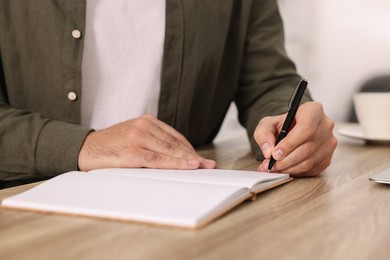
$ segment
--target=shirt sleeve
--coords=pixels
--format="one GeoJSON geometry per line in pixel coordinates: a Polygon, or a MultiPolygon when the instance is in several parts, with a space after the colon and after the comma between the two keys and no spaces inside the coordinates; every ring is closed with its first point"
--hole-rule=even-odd
{"type": "MultiPolygon", "coordinates": [[[[271,116],[281,114],[287,112],[289,100],[295,87],[301,78],[297,73],[294,63],[287,56],[284,45],[284,36],[282,20],[275,0],[265,0],[263,1],[254,1],[249,21],[245,44],[243,59],[239,81],[239,87],[235,102],[238,108],[240,121],[246,128],[251,143],[251,147],[259,160],[263,159],[262,153],[253,137],[254,131],[260,119],[266,116],[271,116]]],[[[311,98],[308,90],[303,97],[302,102],[310,101],[311,98]]]]}
{"type": "Polygon", "coordinates": [[[48,178],[70,170],[77,170],[79,150],[86,136],[91,130],[74,124],[44,118],[39,114],[16,108],[9,105],[5,80],[2,65],[0,62],[0,169],[0,180],[7,181],[25,179],[48,178]]]}

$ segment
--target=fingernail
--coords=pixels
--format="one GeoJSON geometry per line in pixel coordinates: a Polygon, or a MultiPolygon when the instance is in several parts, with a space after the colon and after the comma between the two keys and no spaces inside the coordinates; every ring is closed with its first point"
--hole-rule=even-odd
{"type": "Polygon", "coordinates": [[[269,157],[270,153],[271,155],[271,151],[270,147],[271,147],[269,143],[264,143],[261,147],[261,149],[263,153],[263,154],[265,157],[269,157]]]}
{"type": "Polygon", "coordinates": [[[270,161],[271,160],[264,160],[263,163],[263,167],[264,165],[265,170],[268,170],[269,165],[270,161]]]}
{"type": "Polygon", "coordinates": [[[284,154],[282,150],[278,149],[274,152],[273,158],[274,157],[275,160],[279,160],[283,158],[284,154]]]}
{"type": "Polygon", "coordinates": [[[210,169],[216,168],[216,161],[209,159],[204,159],[204,167],[210,169]]]}
{"type": "Polygon", "coordinates": [[[258,171],[265,172],[266,172],[268,168],[269,160],[267,159],[263,161],[258,168],[258,171]]]}
{"type": "Polygon", "coordinates": [[[258,171],[260,172],[264,172],[265,171],[264,162],[260,164],[257,170],[258,171]]]}
{"type": "Polygon", "coordinates": [[[217,163],[213,160],[209,159],[205,159],[205,163],[209,165],[214,165],[217,163]]]}
{"type": "Polygon", "coordinates": [[[199,164],[199,161],[195,160],[188,160],[188,165],[191,166],[199,166],[200,162],[199,164]]]}

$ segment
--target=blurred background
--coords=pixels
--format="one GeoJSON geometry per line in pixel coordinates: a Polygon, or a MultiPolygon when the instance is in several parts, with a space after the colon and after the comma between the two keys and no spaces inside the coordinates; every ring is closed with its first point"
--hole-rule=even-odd
{"type": "MultiPolygon", "coordinates": [[[[309,81],[309,85],[313,98],[323,104],[327,115],[337,122],[348,121],[352,107],[352,94],[360,89],[365,82],[375,76],[390,74],[390,0],[278,0],[281,14],[284,22],[286,46],[287,52],[297,65],[298,72],[309,81]]],[[[237,111],[232,105],[217,140],[228,138],[236,133],[243,131],[237,121],[237,111]]]]}

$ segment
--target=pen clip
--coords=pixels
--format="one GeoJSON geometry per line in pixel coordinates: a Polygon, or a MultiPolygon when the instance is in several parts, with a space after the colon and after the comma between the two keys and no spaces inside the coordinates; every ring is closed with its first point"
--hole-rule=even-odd
{"type": "Polygon", "coordinates": [[[288,109],[291,109],[292,103],[295,98],[296,95],[298,91],[300,84],[301,86],[302,81],[306,81],[305,79],[301,79],[300,81],[295,88],[292,94],[288,105],[288,109]]]}

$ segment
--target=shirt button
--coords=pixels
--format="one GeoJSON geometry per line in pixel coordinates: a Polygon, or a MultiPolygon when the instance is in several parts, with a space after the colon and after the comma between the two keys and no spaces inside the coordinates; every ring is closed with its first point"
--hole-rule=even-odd
{"type": "Polygon", "coordinates": [[[69,92],[68,95],[68,99],[71,101],[73,101],[77,99],[77,96],[75,92],[69,92]]]}
{"type": "Polygon", "coordinates": [[[81,37],[81,32],[78,30],[76,29],[72,31],[72,34],[73,38],[78,39],[81,37]]]}

